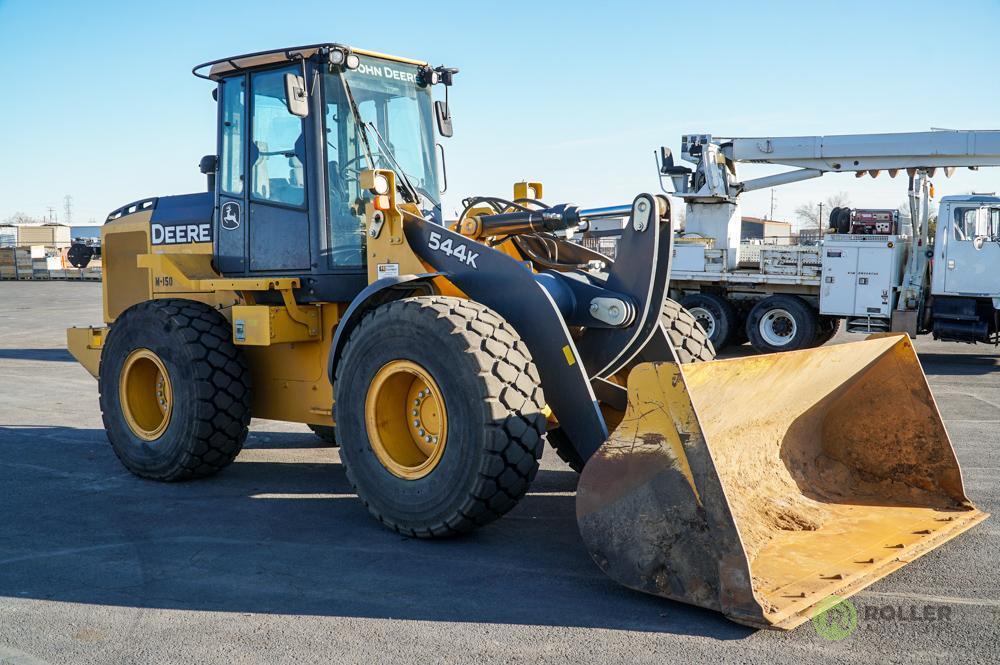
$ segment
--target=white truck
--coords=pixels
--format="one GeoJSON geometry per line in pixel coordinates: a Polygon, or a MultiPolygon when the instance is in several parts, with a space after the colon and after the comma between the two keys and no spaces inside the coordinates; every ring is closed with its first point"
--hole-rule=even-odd
{"type": "Polygon", "coordinates": [[[670,295],[684,304],[708,331],[717,349],[747,340],[760,352],[794,350],[819,345],[833,337],[843,319],[850,332],[904,331],[913,336],[930,332],[936,339],[996,343],[1000,337],[1000,198],[989,196],[949,196],[941,200],[936,237],[927,235],[932,192],[930,180],[939,169],[949,176],[958,167],[1000,166],[1000,131],[935,131],[912,133],[795,137],[719,138],[704,134],[682,136],[681,158],[695,168],[675,164],[670,149],[660,148],[658,163],[661,184],[669,180],[674,187],[666,192],[685,201],[686,229],[675,238],[670,295]],[[741,242],[740,194],[840,171],[876,177],[884,170],[893,178],[902,173],[909,178],[910,224],[875,210],[866,216],[838,207],[831,216],[834,228],[816,245],[749,245],[741,242]],[[737,179],[738,163],[775,164],[797,167],[791,171],[744,181],[737,179]]]}

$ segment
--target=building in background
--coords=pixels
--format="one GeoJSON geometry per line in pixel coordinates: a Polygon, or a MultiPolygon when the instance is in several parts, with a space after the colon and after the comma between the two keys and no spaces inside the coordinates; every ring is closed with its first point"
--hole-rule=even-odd
{"type": "Polygon", "coordinates": [[[792,235],[792,225],[788,222],[743,216],[741,227],[741,242],[759,242],[763,244],[790,244],[792,235]]]}
{"type": "Polygon", "coordinates": [[[12,225],[0,227],[0,246],[15,246],[19,247],[42,246],[54,249],[64,249],[70,246],[72,239],[71,227],[60,223],[46,223],[42,224],[28,224],[12,225]]]}

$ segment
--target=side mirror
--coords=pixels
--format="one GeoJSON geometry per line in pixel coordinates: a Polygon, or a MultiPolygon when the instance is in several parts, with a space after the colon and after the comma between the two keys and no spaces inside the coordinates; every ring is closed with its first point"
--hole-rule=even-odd
{"type": "Polygon", "coordinates": [[[435,113],[439,134],[444,137],[453,137],[453,132],[452,117],[447,103],[439,100],[434,103],[435,113]]]}
{"type": "Polygon", "coordinates": [[[284,77],[286,104],[289,113],[300,118],[305,118],[309,116],[308,99],[305,82],[304,77],[291,73],[286,73],[284,77]]]}

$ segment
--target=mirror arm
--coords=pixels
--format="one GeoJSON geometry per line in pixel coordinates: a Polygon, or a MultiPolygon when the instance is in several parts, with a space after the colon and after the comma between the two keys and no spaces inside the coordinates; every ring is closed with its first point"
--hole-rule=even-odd
{"type": "Polygon", "coordinates": [[[443,193],[447,192],[448,186],[448,181],[446,163],[444,146],[439,142],[437,142],[436,146],[440,154],[440,159],[442,178],[440,193],[443,193]]]}

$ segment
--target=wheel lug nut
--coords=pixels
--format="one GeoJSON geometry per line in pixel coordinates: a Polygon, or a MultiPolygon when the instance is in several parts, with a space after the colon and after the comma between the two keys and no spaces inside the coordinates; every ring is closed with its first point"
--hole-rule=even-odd
{"type": "Polygon", "coordinates": [[[415,427],[419,427],[419,422],[418,420],[414,420],[413,422],[413,426],[415,427]]]}
{"type": "Polygon", "coordinates": [[[419,434],[421,437],[425,436],[425,430],[421,429],[419,429],[419,434]]]}
{"type": "Polygon", "coordinates": [[[430,443],[432,439],[430,436],[425,436],[425,442],[426,442],[430,443]]]}

